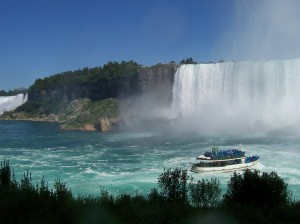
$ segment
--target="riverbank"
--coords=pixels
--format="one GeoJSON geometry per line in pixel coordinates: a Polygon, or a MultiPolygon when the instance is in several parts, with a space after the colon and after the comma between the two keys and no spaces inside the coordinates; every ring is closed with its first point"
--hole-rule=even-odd
{"type": "Polygon", "coordinates": [[[118,100],[111,98],[100,101],[92,101],[88,99],[84,98],[85,99],[77,99],[70,102],[62,102],[57,113],[52,113],[48,114],[43,112],[43,108],[39,108],[39,109],[36,113],[22,111],[22,107],[10,112],[6,112],[0,116],[0,120],[22,120],[40,122],[55,122],[59,124],[61,130],[69,130],[92,131],[104,131],[102,132],[110,131],[117,126],[121,119],[119,118],[118,109],[118,100]]]}

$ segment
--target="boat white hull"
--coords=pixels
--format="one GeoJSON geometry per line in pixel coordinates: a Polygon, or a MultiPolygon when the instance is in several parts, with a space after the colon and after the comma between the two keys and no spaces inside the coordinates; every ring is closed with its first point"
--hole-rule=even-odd
{"type": "Polygon", "coordinates": [[[191,170],[191,171],[196,172],[231,172],[240,170],[244,170],[249,169],[258,163],[259,160],[255,160],[257,161],[246,163],[236,164],[219,167],[193,167],[191,170]]]}

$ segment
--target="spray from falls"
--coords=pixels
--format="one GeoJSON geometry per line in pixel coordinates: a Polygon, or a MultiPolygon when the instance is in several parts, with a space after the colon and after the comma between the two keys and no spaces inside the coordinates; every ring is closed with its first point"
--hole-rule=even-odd
{"type": "Polygon", "coordinates": [[[4,113],[6,111],[10,111],[15,109],[19,106],[25,103],[28,99],[28,94],[17,94],[19,95],[11,96],[0,96],[0,115],[4,113]]]}
{"type": "Polygon", "coordinates": [[[181,128],[184,128],[197,131],[202,134],[244,134],[266,132],[292,126],[299,125],[300,117],[300,59],[294,59],[290,60],[262,61],[253,62],[249,61],[220,63],[212,64],[181,65],[176,72],[173,90],[173,95],[172,110],[181,117],[181,128]]]}

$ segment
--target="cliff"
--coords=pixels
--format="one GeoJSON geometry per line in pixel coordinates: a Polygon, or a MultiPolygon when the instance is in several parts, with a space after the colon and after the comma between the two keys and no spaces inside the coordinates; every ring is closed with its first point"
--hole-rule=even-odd
{"type": "Polygon", "coordinates": [[[78,80],[72,82],[70,81],[61,81],[63,78],[55,80],[56,79],[50,77],[51,82],[46,81],[52,84],[41,85],[36,80],[36,83],[30,87],[28,95],[30,101],[44,101],[42,100],[58,101],[65,100],[70,101],[81,98],[87,98],[96,101],[102,100],[108,98],[127,98],[136,95],[154,94],[156,96],[160,99],[161,103],[169,103],[172,97],[172,90],[174,79],[174,75],[179,65],[175,64],[160,64],[149,67],[139,67],[133,75],[117,77],[113,79],[96,79],[93,77],[86,81],[78,80]]]}
{"type": "Polygon", "coordinates": [[[179,65],[175,64],[161,64],[154,66],[140,69],[138,72],[138,87],[141,94],[152,94],[152,96],[156,98],[158,103],[164,105],[166,105],[170,103],[172,99],[172,91],[174,80],[174,75],[179,65]]]}
{"type": "Polygon", "coordinates": [[[129,77],[124,77],[112,80],[98,80],[94,82],[88,81],[84,83],[68,84],[61,86],[59,84],[52,86],[48,88],[37,88],[33,87],[29,89],[29,99],[37,101],[46,99],[53,100],[60,100],[64,99],[70,101],[81,98],[88,98],[92,100],[97,101],[102,100],[108,98],[116,98],[120,96],[126,96],[138,93],[137,75],[129,77]]]}
{"type": "MultiPolygon", "coordinates": [[[[155,99],[150,106],[167,106],[171,103],[172,97],[172,91],[174,79],[174,74],[179,65],[175,64],[160,64],[149,67],[145,67],[137,66],[130,70],[123,69],[111,78],[108,74],[103,78],[96,74],[93,75],[93,69],[64,73],[48,77],[42,80],[37,80],[29,89],[27,103],[18,108],[14,112],[4,114],[0,119],[23,119],[41,121],[52,121],[61,123],[61,128],[65,130],[97,130],[108,131],[117,125],[120,120],[119,107],[121,101],[125,101],[133,97],[142,96],[150,96],[155,99]],[[127,70],[131,75],[127,75],[127,70]]],[[[133,104],[127,104],[130,108],[133,104]]],[[[115,63],[112,67],[116,67],[115,63]]]]}

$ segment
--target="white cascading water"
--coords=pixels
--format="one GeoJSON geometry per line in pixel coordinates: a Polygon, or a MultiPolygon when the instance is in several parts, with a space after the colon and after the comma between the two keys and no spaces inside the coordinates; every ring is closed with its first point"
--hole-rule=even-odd
{"type": "Polygon", "coordinates": [[[189,127],[208,133],[242,133],[247,132],[253,133],[259,131],[270,131],[300,124],[300,59],[292,59],[289,60],[227,62],[223,63],[209,64],[181,65],[176,71],[173,89],[173,99],[172,108],[176,114],[180,114],[189,127]]]}
{"type": "Polygon", "coordinates": [[[17,94],[19,95],[11,96],[0,96],[0,115],[4,113],[6,111],[10,111],[15,109],[19,106],[25,103],[28,99],[28,94],[17,94]]]}

